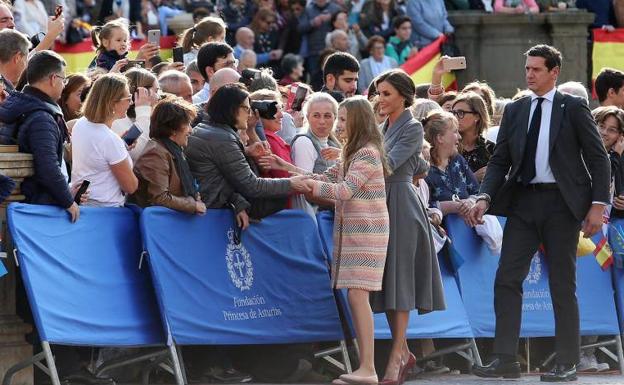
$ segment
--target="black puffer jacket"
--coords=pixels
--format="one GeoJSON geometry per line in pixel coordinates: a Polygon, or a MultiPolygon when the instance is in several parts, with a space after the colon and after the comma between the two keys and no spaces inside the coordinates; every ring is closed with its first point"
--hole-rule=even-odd
{"type": "Polygon", "coordinates": [[[64,208],[71,206],[73,201],[66,178],[61,171],[61,167],[65,167],[62,161],[64,143],[67,139],[67,130],[60,107],[44,93],[33,87],[25,86],[23,93],[13,91],[0,108],[0,122],[9,125],[13,125],[19,130],[16,134],[20,152],[32,153],[34,162],[34,175],[24,180],[21,187],[28,203],[58,205],[64,208]]]}
{"type": "Polygon", "coordinates": [[[285,207],[287,197],[290,191],[290,183],[288,179],[273,179],[257,177],[244,154],[244,148],[237,135],[233,129],[227,126],[211,125],[202,122],[196,127],[195,132],[191,135],[185,152],[192,174],[198,183],[202,199],[208,208],[217,208],[232,207],[237,213],[243,210],[248,210],[251,217],[258,218],[268,215],[285,207]]]}

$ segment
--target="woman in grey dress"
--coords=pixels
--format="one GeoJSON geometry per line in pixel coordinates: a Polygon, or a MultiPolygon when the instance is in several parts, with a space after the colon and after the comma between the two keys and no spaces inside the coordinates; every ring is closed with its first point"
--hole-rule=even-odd
{"type": "Polygon", "coordinates": [[[425,208],[416,193],[412,180],[421,150],[423,141],[423,127],[411,114],[409,108],[413,102],[415,94],[415,87],[410,77],[401,70],[392,70],[379,76],[376,81],[381,111],[389,117],[383,124],[384,143],[392,173],[386,180],[386,190],[390,224],[390,235],[383,281],[382,291],[372,293],[371,304],[374,312],[385,312],[392,332],[393,342],[382,385],[396,385],[403,382],[409,370],[417,362],[407,346],[406,333],[410,311],[416,309],[421,313],[445,309],[444,296],[439,267],[425,208]]]}

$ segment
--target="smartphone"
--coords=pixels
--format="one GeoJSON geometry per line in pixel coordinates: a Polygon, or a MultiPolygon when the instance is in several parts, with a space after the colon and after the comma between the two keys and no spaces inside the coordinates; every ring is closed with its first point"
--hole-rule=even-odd
{"type": "Polygon", "coordinates": [[[462,69],[466,69],[466,58],[464,57],[450,57],[452,58],[448,58],[443,61],[443,67],[445,71],[458,70],[462,69]]]}
{"type": "Polygon", "coordinates": [[[81,184],[77,191],[75,195],[74,200],[75,203],[80,204],[81,198],[88,188],[90,184],[90,181],[88,180],[84,180],[81,184]]]}
{"type": "Polygon", "coordinates": [[[130,128],[122,137],[122,138],[127,145],[130,146],[141,136],[142,132],[134,123],[130,128]]]}
{"type": "Polygon", "coordinates": [[[124,72],[129,69],[134,68],[145,68],[145,61],[143,60],[129,60],[122,72],[124,72]]]}
{"type": "Polygon", "coordinates": [[[182,47],[174,47],[172,53],[173,51],[173,62],[177,62],[182,63],[184,62],[183,55],[184,54],[183,49],[182,47]]]}
{"type": "Polygon", "coordinates": [[[63,12],[63,6],[59,4],[57,4],[55,8],[55,11],[54,20],[58,19],[61,16],[63,12]]]}
{"type": "Polygon", "coordinates": [[[149,30],[148,33],[148,43],[158,46],[159,46],[160,42],[160,30],[149,30]]]}
{"type": "Polygon", "coordinates": [[[296,111],[301,111],[303,103],[307,94],[307,89],[303,87],[298,87],[295,96],[291,105],[291,110],[296,111]]]}

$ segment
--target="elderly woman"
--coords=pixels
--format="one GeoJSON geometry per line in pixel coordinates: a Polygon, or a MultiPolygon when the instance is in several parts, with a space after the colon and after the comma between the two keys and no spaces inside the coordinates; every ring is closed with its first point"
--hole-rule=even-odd
{"type": "Polygon", "coordinates": [[[142,207],[153,206],[163,206],[171,209],[193,214],[202,214],[206,212],[206,206],[199,198],[192,174],[183,153],[183,148],[187,146],[191,128],[190,124],[196,116],[196,112],[193,106],[176,97],[170,97],[159,102],[155,107],[151,119],[150,140],[145,147],[144,153],[140,156],[134,168],[139,181],[139,188],[133,197],[137,204],[142,207]]]}
{"type": "MultiPolygon", "coordinates": [[[[326,93],[320,92],[311,95],[304,105],[303,112],[308,124],[303,134],[296,135],[292,142],[292,158],[294,165],[306,171],[318,174],[322,173],[334,164],[340,153],[341,145],[333,134],[334,126],[338,110],[338,104],[333,97],[326,93]]],[[[302,209],[313,216],[320,205],[324,210],[333,207],[333,202],[323,199],[308,197],[308,202],[300,197],[293,197],[293,207],[302,209]]]]}
{"type": "Polygon", "coordinates": [[[370,55],[369,57],[361,61],[358,84],[358,89],[361,94],[364,94],[365,92],[372,83],[375,77],[388,70],[398,67],[397,61],[385,54],[386,40],[380,36],[372,36],[369,40],[366,48],[370,55]]]}
{"type": "Polygon", "coordinates": [[[125,205],[126,195],[134,193],[138,186],[138,181],[132,170],[133,163],[123,140],[113,132],[112,127],[115,120],[126,116],[127,111],[132,102],[132,96],[129,89],[127,79],[122,75],[112,73],[100,76],[94,83],[85,101],[83,109],[83,117],[76,122],[72,134],[72,187],[78,186],[85,180],[90,181],[89,192],[89,198],[85,205],[112,207],[125,205]]]}

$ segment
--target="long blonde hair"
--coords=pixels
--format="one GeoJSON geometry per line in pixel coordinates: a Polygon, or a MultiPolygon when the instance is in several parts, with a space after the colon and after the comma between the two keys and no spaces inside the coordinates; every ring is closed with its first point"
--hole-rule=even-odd
{"type": "Polygon", "coordinates": [[[383,143],[383,137],[378,127],[375,122],[375,118],[372,106],[366,98],[362,96],[355,96],[343,100],[339,105],[339,109],[344,108],[347,114],[346,123],[347,141],[342,150],[342,158],[344,161],[344,171],[348,170],[354,154],[362,148],[370,144],[376,148],[380,154],[384,175],[389,176],[391,172],[386,156],[383,143]]]}
{"type": "Polygon", "coordinates": [[[445,111],[434,110],[424,119],[421,121],[424,128],[424,134],[425,140],[431,145],[430,154],[431,164],[438,166],[441,164],[441,160],[438,155],[436,147],[436,140],[438,136],[443,135],[450,129],[458,126],[458,122],[454,115],[445,111]]]}

